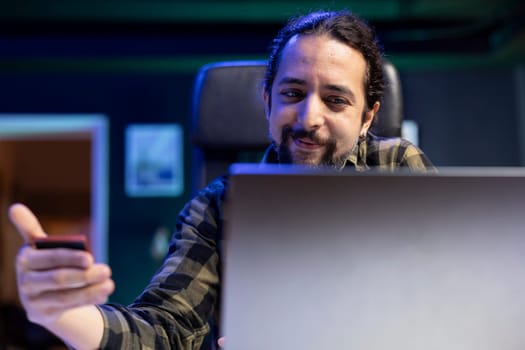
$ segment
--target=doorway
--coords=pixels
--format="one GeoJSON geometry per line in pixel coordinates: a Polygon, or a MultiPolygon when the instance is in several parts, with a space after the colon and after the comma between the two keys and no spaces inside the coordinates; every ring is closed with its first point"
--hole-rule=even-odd
{"type": "Polygon", "coordinates": [[[108,183],[108,123],[105,115],[52,115],[0,114],[0,248],[2,259],[0,267],[2,285],[12,287],[2,288],[2,302],[16,302],[17,295],[14,272],[14,261],[18,248],[22,242],[7,219],[7,208],[11,203],[19,201],[28,205],[40,218],[45,231],[50,234],[71,233],[84,233],[88,238],[91,252],[97,262],[107,262],[108,183]]]}

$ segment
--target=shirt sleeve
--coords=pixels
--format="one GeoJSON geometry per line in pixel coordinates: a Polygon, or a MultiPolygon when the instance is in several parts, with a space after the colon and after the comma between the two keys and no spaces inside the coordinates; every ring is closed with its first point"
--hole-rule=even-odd
{"type": "Polygon", "coordinates": [[[104,320],[104,332],[101,344],[101,349],[199,349],[205,336],[210,332],[209,321],[213,315],[218,298],[220,266],[218,247],[222,230],[222,204],[224,197],[226,179],[222,178],[214,182],[187,204],[179,215],[175,232],[172,238],[168,254],[163,264],[144,291],[132,304],[127,307],[115,304],[100,305],[99,309],[104,320]]]}
{"type": "Polygon", "coordinates": [[[365,153],[361,158],[366,158],[366,165],[380,170],[394,172],[400,168],[404,168],[411,172],[437,172],[437,170],[429,159],[420,148],[405,139],[399,138],[384,138],[373,135],[369,135],[366,140],[360,146],[360,152],[365,153]]]}
{"type": "Polygon", "coordinates": [[[424,154],[422,150],[413,144],[403,139],[400,144],[400,151],[401,158],[399,162],[399,166],[406,167],[412,171],[421,172],[436,172],[436,169],[428,157],[424,154]]]}

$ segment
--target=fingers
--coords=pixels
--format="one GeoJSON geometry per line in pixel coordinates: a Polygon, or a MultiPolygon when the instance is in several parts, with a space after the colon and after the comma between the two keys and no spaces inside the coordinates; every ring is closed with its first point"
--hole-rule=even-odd
{"type": "Polygon", "coordinates": [[[220,348],[224,348],[226,344],[226,338],[224,337],[220,337],[219,339],[218,337],[217,343],[220,348]]]}
{"type": "Polygon", "coordinates": [[[18,283],[21,295],[36,295],[48,290],[57,290],[71,288],[76,288],[98,282],[107,279],[111,276],[111,272],[108,266],[101,264],[93,264],[93,258],[90,253],[83,251],[64,249],[35,249],[26,245],[18,254],[16,263],[18,283]]]}
{"type": "Polygon", "coordinates": [[[42,271],[29,271],[19,275],[19,286],[21,293],[29,297],[36,296],[50,292],[61,291],[69,289],[76,289],[101,283],[111,278],[111,272],[108,266],[101,264],[96,264],[85,270],[70,268],[64,268],[42,271]]]}
{"type": "Polygon", "coordinates": [[[11,205],[9,209],[9,217],[11,221],[16,227],[19,232],[26,242],[31,242],[34,238],[46,236],[38,220],[34,214],[24,205],[20,203],[16,203],[11,205]]]}
{"type": "MultiPolygon", "coordinates": [[[[36,249],[26,244],[19,250],[16,263],[17,277],[20,299],[31,321],[45,326],[52,324],[66,312],[82,306],[104,303],[114,289],[114,283],[111,278],[111,271],[107,265],[94,263],[93,257],[89,252],[77,250],[57,248],[51,249],[36,249]]],[[[17,203],[12,205],[9,209],[9,218],[27,243],[32,243],[35,239],[47,236],[43,230],[37,218],[25,205],[17,203]]]]}
{"type": "Polygon", "coordinates": [[[29,246],[23,246],[17,257],[17,265],[20,269],[27,270],[46,270],[56,268],[63,268],[67,267],[74,268],[86,268],[93,264],[93,257],[89,252],[78,250],[74,250],[62,248],[44,249],[35,249],[29,246]]]}
{"type": "Polygon", "coordinates": [[[114,289],[114,283],[111,279],[111,270],[106,264],[94,264],[91,254],[87,252],[67,249],[35,249],[27,245],[20,252],[17,258],[17,276],[20,299],[26,310],[28,316],[31,321],[44,325],[57,319],[67,310],[80,306],[104,303],[114,289]]]}
{"type": "Polygon", "coordinates": [[[38,304],[42,305],[48,310],[67,310],[67,309],[84,305],[97,304],[104,303],[109,295],[114,291],[114,282],[108,278],[95,283],[90,284],[77,288],[70,288],[54,290],[48,290],[44,292],[36,294],[31,294],[27,295],[27,298],[32,301],[38,300],[38,304]]]}
{"type": "Polygon", "coordinates": [[[25,306],[29,320],[44,325],[57,319],[65,312],[81,306],[101,304],[107,301],[108,296],[114,291],[114,283],[110,278],[99,283],[89,285],[81,288],[50,291],[34,296],[26,296],[25,300],[22,300],[25,306]]]}

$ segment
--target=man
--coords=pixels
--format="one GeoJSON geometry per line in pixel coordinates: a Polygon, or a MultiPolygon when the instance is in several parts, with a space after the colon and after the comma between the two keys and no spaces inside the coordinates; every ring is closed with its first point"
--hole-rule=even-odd
{"type": "MultiPolygon", "coordinates": [[[[166,260],[144,291],[133,304],[126,307],[113,304],[100,305],[114,289],[109,267],[103,264],[95,264],[90,253],[61,249],[35,249],[27,245],[21,249],[17,261],[18,284],[21,300],[31,320],[46,327],[77,349],[108,348],[156,348],[199,349],[210,330],[210,322],[219,302],[220,251],[217,244],[222,234],[222,207],[229,178],[223,177],[214,181],[187,204],[180,214],[166,260]]],[[[383,85],[380,51],[370,28],[363,22],[347,12],[317,12],[291,21],[275,39],[267,69],[263,94],[272,143],[264,161],[342,168],[349,165],[363,171],[372,166],[391,171],[403,166],[418,171],[434,170],[431,163],[417,147],[402,139],[381,139],[367,132],[380,107],[383,85]]],[[[37,220],[26,207],[16,203],[10,210],[10,218],[27,241],[45,235],[37,220]]]]}

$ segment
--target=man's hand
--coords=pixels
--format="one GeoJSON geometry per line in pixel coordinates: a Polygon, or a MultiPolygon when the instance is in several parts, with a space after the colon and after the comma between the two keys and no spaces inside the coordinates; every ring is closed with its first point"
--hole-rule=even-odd
{"type": "Polygon", "coordinates": [[[220,348],[224,348],[226,345],[226,338],[224,337],[220,337],[219,339],[218,337],[217,343],[219,347],[220,348]]]}
{"type": "Polygon", "coordinates": [[[114,290],[114,284],[111,278],[111,270],[107,265],[94,263],[93,257],[89,252],[62,248],[44,249],[35,249],[29,243],[36,238],[47,236],[46,235],[37,219],[27,207],[21,204],[13,204],[9,210],[9,216],[26,243],[19,251],[16,261],[17,279],[20,298],[30,320],[52,329],[54,323],[67,311],[82,306],[103,303],[114,290]]]}

